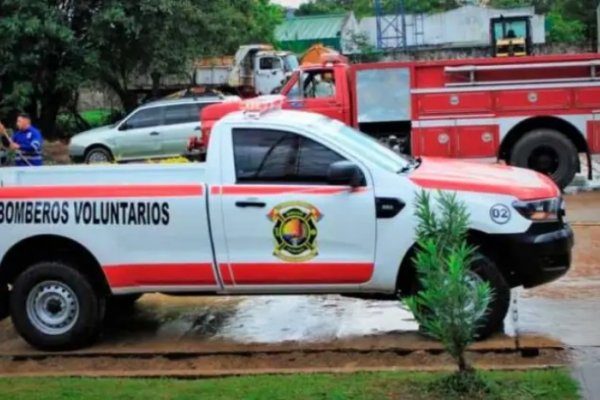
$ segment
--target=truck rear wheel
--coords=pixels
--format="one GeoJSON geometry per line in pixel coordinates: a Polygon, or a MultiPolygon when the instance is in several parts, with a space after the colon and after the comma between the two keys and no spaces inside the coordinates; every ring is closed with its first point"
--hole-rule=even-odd
{"type": "Polygon", "coordinates": [[[22,337],[30,344],[38,349],[51,351],[76,349],[91,344],[98,334],[100,329],[105,299],[99,296],[84,275],[75,269],[61,262],[41,262],[30,267],[15,280],[11,293],[10,307],[13,324],[22,337]]]}
{"type": "Polygon", "coordinates": [[[571,183],[577,171],[578,165],[578,153],[576,148],[570,140],[558,131],[550,129],[538,129],[525,134],[516,144],[511,153],[510,160],[510,164],[515,166],[532,169],[545,174],[551,177],[562,190],[571,183]]]}

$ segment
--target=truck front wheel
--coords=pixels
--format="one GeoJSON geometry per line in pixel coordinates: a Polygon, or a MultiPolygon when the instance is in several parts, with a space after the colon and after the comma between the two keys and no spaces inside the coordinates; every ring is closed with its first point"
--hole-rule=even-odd
{"type": "Polygon", "coordinates": [[[91,344],[99,332],[101,322],[104,299],[97,294],[85,276],[75,269],[61,262],[41,262],[30,267],[21,274],[14,283],[10,300],[10,308],[13,324],[22,337],[33,346],[39,349],[51,351],[76,349],[91,344]]]}
{"type": "Polygon", "coordinates": [[[0,282],[0,321],[7,317],[9,314],[9,293],[8,286],[5,284],[1,284],[0,282]]]}
{"type": "MultiPolygon", "coordinates": [[[[487,282],[491,288],[492,294],[492,298],[486,310],[481,316],[478,322],[478,327],[475,333],[477,340],[482,340],[497,332],[503,331],[504,321],[510,305],[510,289],[504,278],[493,261],[482,254],[477,253],[474,257],[468,279],[468,283],[487,282]]],[[[411,293],[416,294],[421,288],[420,283],[416,278],[411,293]]],[[[422,312],[427,310],[421,310],[422,312]]]]}
{"type": "Polygon", "coordinates": [[[545,174],[551,177],[562,190],[571,183],[577,171],[578,165],[578,153],[576,148],[572,142],[565,136],[556,130],[548,129],[538,129],[525,134],[515,145],[511,153],[510,160],[510,164],[515,166],[532,169],[545,174]]]}

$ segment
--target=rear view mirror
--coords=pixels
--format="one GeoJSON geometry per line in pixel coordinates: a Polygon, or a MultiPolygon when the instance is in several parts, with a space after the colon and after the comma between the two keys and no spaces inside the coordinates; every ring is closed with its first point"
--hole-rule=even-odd
{"type": "Polygon", "coordinates": [[[354,188],[362,186],[365,184],[365,179],[360,168],[353,163],[348,161],[340,161],[330,165],[328,173],[328,181],[330,184],[337,185],[350,186],[354,188]]]}

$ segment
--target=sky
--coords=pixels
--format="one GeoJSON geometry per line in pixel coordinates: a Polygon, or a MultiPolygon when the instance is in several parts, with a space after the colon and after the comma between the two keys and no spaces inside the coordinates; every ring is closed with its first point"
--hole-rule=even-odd
{"type": "Polygon", "coordinates": [[[298,8],[300,4],[307,2],[309,0],[270,0],[274,3],[282,5],[286,7],[298,8]]]}

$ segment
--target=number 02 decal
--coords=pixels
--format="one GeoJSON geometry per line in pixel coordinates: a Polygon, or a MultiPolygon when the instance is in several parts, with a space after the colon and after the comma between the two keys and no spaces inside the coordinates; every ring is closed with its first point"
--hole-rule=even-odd
{"type": "Polygon", "coordinates": [[[490,211],[490,216],[492,220],[496,223],[501,225],[505,224],[509,222],[511,218],[511,212],[509,208],[505,205],[501,204],[497,204],[492,207],[490,211]]]}

